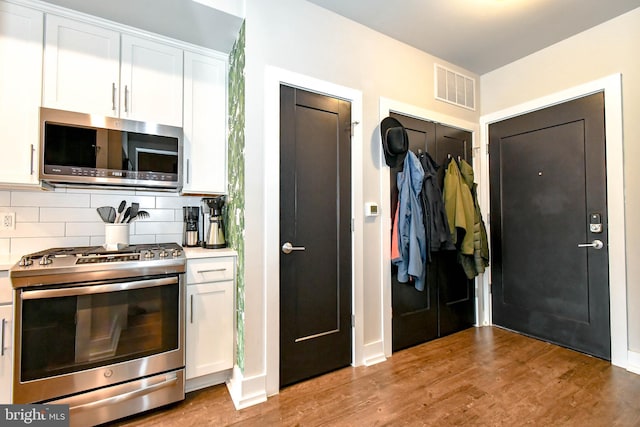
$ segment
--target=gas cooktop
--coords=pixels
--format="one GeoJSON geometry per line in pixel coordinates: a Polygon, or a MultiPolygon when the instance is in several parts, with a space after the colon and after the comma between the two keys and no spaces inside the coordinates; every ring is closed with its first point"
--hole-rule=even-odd
{"type": "Polygon", "coordinates": [[[81,281],[126,278],[163,274],[184,273],[186,261],[183,248],[175,243],[158,243],[156,244],[146,244],[130,245],[118,250],[111,250],[101,246],[51,248],[23,256],[18,263],[11,268],[10,275],[14,288],[81,281]]]}

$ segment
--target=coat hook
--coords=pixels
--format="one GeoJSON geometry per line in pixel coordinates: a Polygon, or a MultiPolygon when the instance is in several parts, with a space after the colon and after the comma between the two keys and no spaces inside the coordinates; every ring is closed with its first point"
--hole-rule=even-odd
{"type": "Polygon", "coordinates": [[[358,121],[355,121],[351,122],[350,130],[351,132],[351,136],[354,136],[354,127],[360,124],[360,122],[358,121]]]}

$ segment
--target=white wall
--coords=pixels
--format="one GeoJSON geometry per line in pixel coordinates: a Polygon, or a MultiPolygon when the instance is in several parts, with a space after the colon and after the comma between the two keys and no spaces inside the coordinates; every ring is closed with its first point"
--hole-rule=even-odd
{"type": "MultiPolygon", "coordinates": [[[[265,249],[266,230],[279,224],[265,224],[263,215],[278,203],[277,194],[267,194],[264,177],[279,171],[277,164],[262,164],[269,147],[265,148],[265,107],[265,73],[268,67],[275,67],[363,92],[363,118],[360,126],[364,137],[362,175],[352,177],[361,188],[364,201],[381,202],[380,177],[379,101],[383,97],[474,123],[479,121],[479,113],[434,100],[433,89],[434,61],[476,78],[472,73],[423,53],[305,1],[295,0],[248,0],[246,4],[246,189],[245,350],[245,377],[257,377],[267,374],[266,359],[269,345],[266,341],[266,294],[280,285],[267,279],[279,265],[265,263],[266,251],[279,251],[278,245],[265,249]]],[[[364,344],[382,340],[382,302],[380,253],[382,240],[380,222],[382,217],[363,221],[363,257],[366,268],[353,274],[362,274],[364,286],[364,313],[360,313],[364,322],[364,344]]],[[[363,215],[363,206],[354,206],[354,216],[363,215]]],[[[278,391],[271,386],[269,393],[278,391]]]]}
{"type": "Polygon", "coordinates": [[[182,243],[183,218],[182,206],[198,206],[200,198],[194,197],[181,197],[173,193],[125,191],[121,190],[98,190],[68,189],[61,188],[54,191],[0,191],[0,212],[15,212],[16,226],[14,230],[0,230],[0,255],[7,255],[16,260],[22,255],[53,247],[78,246],[91,246],[104,244],[104,224],[97,213],[96,208],[102,206],[112,206],[117,208],[121,200],[126,200],[128,206],[133,202],[138,202],[141,209],[150,212],[150,218],[132,222],[130,232],[130,244],[173,242],[182,243]]]}
{"type": "Polygon", "coordinates": [[[626,229],[627,287],[629,348],[634,353],[640,352],[640,306],[634,302],[640,301],[640,264],[636,261],[640,256],[640,222],[636,219],[640,206],[640,173],[635,163],[640,156],[640,95],[640,14],[640,7],[621,16],[485,75],[481,79],[481,112],[486,115],[608,76],[617,73],[622,73],[624,164],[624,182],[626,229]]]}

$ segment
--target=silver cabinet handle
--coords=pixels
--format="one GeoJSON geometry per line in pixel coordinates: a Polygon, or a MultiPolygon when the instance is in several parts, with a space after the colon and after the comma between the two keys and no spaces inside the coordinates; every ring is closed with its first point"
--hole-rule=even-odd
{"type": "Polygon", "coordinates": [[[115,113],[116,109],[116,86],[114,81],[112,84],[112,109],[115,113]]]}
{"type": "Polygon", "coordinates": [[[222,272],[228,270],[225,268],[219,268],[217,269],[198,270],[197,273],[200,274],[201,274],[213,272],[222,272]]]}
{"type": "Polygon", "coordinates": [[[193,324],[193,295],[191,295],[190,298],[190,323],[193,324]]]}
{"type": "Polygon", "coordinates": [[[34,166],[35,148],[33,144],[31,144],[30,147],[30,174],[32,175],[35,173],[34,166]]]}
{"type": "Polygon", "coordinates": [[[283,253],[288,254],[292,252],[293,251],[305,251],[305,247],[297,247],[293,246],[290,242],[287,242],[283,244],[282,248],[281,248],[283,253]]]}
{"type": "Polygon", "coordinates": [[[0,348],[0,356],[4,356],[5,354],[5,329],[7,321],[3,317],[1,326],[2,328],[0,348]]]}
{"type": "Polygon", "coordinates": [[[129,86],[125,85],[124,97],[124,101],[125,113],[127,113],[129,112],[128,105],[128,97],[129,99],[128,93],[129,95],[128,87],[129,86]]]}
{"type": "Polygon", "coordinates": [[[580,247],[591,247],[595,249],[602,249],[604,246],[603,242],[601,240],[597,239],[596,238],[593,242],[589,243],[578,244],[577,246],[580,247]]]}
{"type": "Polygon", "coordinates": [[[186,160],[186,181],[188,185],[190,182],[190,165],[188,157],[186,160]]]}

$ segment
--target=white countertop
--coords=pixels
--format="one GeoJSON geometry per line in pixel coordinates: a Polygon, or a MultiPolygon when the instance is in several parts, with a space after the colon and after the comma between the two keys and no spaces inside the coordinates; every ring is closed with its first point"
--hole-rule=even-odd
{"type": "Polygon", "coordinates": [[[234,250],[229,248],[215,249],[207,249],[199,247],[184,247],[185,255],[188,259],[203,258],[216,257],[233,256],[237,256],[237,252],[234,250]]]}

